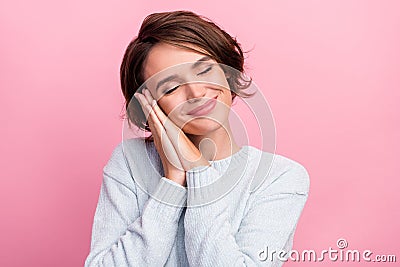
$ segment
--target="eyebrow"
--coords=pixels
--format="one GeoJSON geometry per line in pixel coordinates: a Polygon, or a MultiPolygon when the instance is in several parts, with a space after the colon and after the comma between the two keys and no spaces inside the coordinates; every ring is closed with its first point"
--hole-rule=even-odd
{"type": "MultiPolygon", "coordinates": [[[[176,79],[179,76],[175,74],[167,77],[163,79],[157,83],[156,90],[158,90],[161,85],[172,80],[176,79]]],[[[196,61],[196,62],[192,64],[191,69],[193,69],[199,66],[202,62],[207,61],[211,59],[209,56],[204,56],[196,61]]]]}

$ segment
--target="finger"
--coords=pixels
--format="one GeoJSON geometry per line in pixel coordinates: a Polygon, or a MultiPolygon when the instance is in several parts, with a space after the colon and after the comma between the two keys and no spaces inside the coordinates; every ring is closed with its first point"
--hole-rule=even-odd
{"type": "Polygon", "coordinates": [[[138,100],[138,101],[140,104],[145,115],[146,119],[148,119],[151,108],[151,105],[150,108],[145,105],[149,105],[149,103],[144,95],[140,93],[135,93],[134,95],[138,100]]]}
{"type": "Polygon", "coordinates": [[[161,109],[155,100],[154,99],[151,103],[152,108],[157,116],[161,123],[167,131],[172,132],[176,132],[180,130],[180,128],[174,123],[169,118],[161,109]]]}
{"type": "Polygon", "coordinates": [[[142,94],[138,94],[137,96],[142,106],[143,111],[145,115],[145,119],[147,120],[151,132],[156,135],[157,134],[159,135],[161,131],[161,127],[163,127],[159,125],[161,123],[158,123],[158,125],[156,123],[158,119],[155,115],[150,105],[147,101],[147,100],[142,94]]]}
{"type": "MultiPolygon", "coordinates": [[[[169,165],[171,165],[176,169],[183,171],[184,169],[180,160],[180,158],[164,127],[164,126],[157,115],[155,111],[150,104],[156,104],[156,102],[153,98],[148,90],[144,89],[142,94],[138,93],[138,97],[140,101],[145,108],[147,114],[149,114],[147,118],[148,119],[150,128],[154,136],[155,141],[158,145],[162,151],[169,165]]],[[[166,117],[162,110],[158,106],[158,112],[161,113],[160,116],[166,117]]]]}
{"type": "Polygon", "coordinates": [[[164,128],[161,131],[161,139],[160,137],[161,144],[161,148],[166,160],[167,160],[168,164],[174,166],[172,167],[181,171],[184,171],[184,169],[181,162],[177,152],[173,144],[169,138],[164,128]]]}
{"type": "Polygon", "coordinates": [[[175,148],[168,135],[164,127],[159,119],[156,114],[154,110],[151,110],[149,118],[149,121],[151,121],[154,128],[154,135],[155,139],[159,145],[160,148],[165,156],[165,158],[168,162],[168,164],[173,166],[174,168],[182,171],[184,170],[181,163],[178,155],[175,148]]]}
{"type": "Polygon", "coordinates": [[[153,109],[156,113],[157,116],[161,123],[164,127],[172,128],[174,128],[169,130],[178,130],[179,128],[173,123],[169,119],[166,115],[161,109],[158,105],[156,100],[153,97],[148,89],[144,89],[143,92],[144,95],[149,104],[153,107],[154,107],[155,105],[155,109],[153,108],[153,109]]]}
{"type": "MultiPolygon", "coordinates": [[[[151,131],[160,135],[163,129],[162,125],[148,101],[149,98],[144,95],[145,94],[136,93],[135,95],[139,100],[145,112],[146,118],[148,120],[151,131]]],[[[143,90],[146,91],[146,89],[143,90]]]]}
{"type": "Polygon", "coordinates": [[[160,108],[155,100],[153,100],[151,104],[153,112],[156,116],[158,120],[165,130],[173,144],[176,145],[176,149],[177,148],[179,136],[184,132],[171,120],[170,120],[160,108]]]}
{"type": "Polygon", "coordinates": [[[198,150],[181,129],[174,123],[168,118],[158,105],[154,99],[152,103],[152,108],[153,112],[157,117],[159,122],[163,127],[168,137],[175,149],[178,153],[179,158],[182,162],[185,160],[194,161],[198,160],[201,155],[198,150]]]}
{"type": "Polygon", "coordinates": [[[153,99],[154,101],[154,98],[151,94],[149,90],[145,88],[143,91],[143,93],[147,100],[150,105],[152,102],[153,99]]]}
{"type": "Polygon", "coordinates": [[[143,102],[142,96],[141,95],[143,94],[139,93],[136,93],[138,92],[134,93],[134,97],[136,98],[140,105],[143,111],[145,110],[145,106],[143,102]]]}
{"type": "Polygon", "coordinates": [[[160,137],[161,135],[161,134],[164,129],[164,127],[155,113],[155,112],[148,103],[146,107],[149,111],[149,118],[155,129],[159,135],[160,137]]]}

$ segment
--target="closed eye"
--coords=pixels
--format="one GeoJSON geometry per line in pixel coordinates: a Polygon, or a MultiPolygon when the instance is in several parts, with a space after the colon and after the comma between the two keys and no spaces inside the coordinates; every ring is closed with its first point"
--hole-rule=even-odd
{"type": "Polygon", "coordinates": [[[165,91],[164,94],[170,94],[177,89],[180,85],[178,85],[170,89],[165,91]]]}
{"type": "MultiPolygon", "coordinates": [[[[168,95],[169,94],[170,94],[176,90],[180,85],[178,85],[168,90],[164,91],[164,94],[168,95]]],[[[207,67],[206,69],[196,75],[201,75],[205,74],[211,70],[212,68],[212,66],[207,67]]]]}
{"type": "Polygon", "coordinates": [[[197,75],[201,75],[206,73],[210,71],[212,68],[212,66],[210,66],[203,71],[197,74],[197,75]]]}

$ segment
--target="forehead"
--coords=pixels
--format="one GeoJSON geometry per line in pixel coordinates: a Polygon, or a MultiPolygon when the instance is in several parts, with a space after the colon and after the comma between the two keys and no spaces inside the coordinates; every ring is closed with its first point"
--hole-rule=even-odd
{"type": "Polygon", "coordinates": [[[163,43],[159,43],[152,47],[144,63],[144,79],[146,80],[155,74],[163,70],[183,63],[187,63],[194,62],[204,57],[204,54],[186,49],[174,46],[169,44],[163,43]]]}

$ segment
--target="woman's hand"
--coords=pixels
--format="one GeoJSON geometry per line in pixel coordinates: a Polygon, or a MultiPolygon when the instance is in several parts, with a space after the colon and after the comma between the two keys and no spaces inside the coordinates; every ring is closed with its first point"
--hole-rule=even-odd
{"type": "Polygon", "coordinates": [[[210,166],[209,162],[203,157],[201,153],[181,129],[172,122],[160,108],[155,100],[147,89],[143,89],[144,94],[136,93],[135,95],[141,104],[146,116],[148,119],[150,128],[154,137],[156,143],[156,147],[163,159],[164,156],[163,166],[167,171],[171,170],[173,172],[183,172],[183,176],[185,177],[185,172],[197,166],[210,166]]]}
{"type": "Polygon", "coordinates": [[[149,123],[149,126],[154,140],[155,146],[160,156],[162,163],[164,171],[165,177],[178,183],[183,186],[186,184],[185,173],[178,156],[170,140],[157,117],[152,109],[152,108],[145,95],[139,93],[135,93],[135,96],[138,100],[141,105],[145,115],[149,123]]]}

